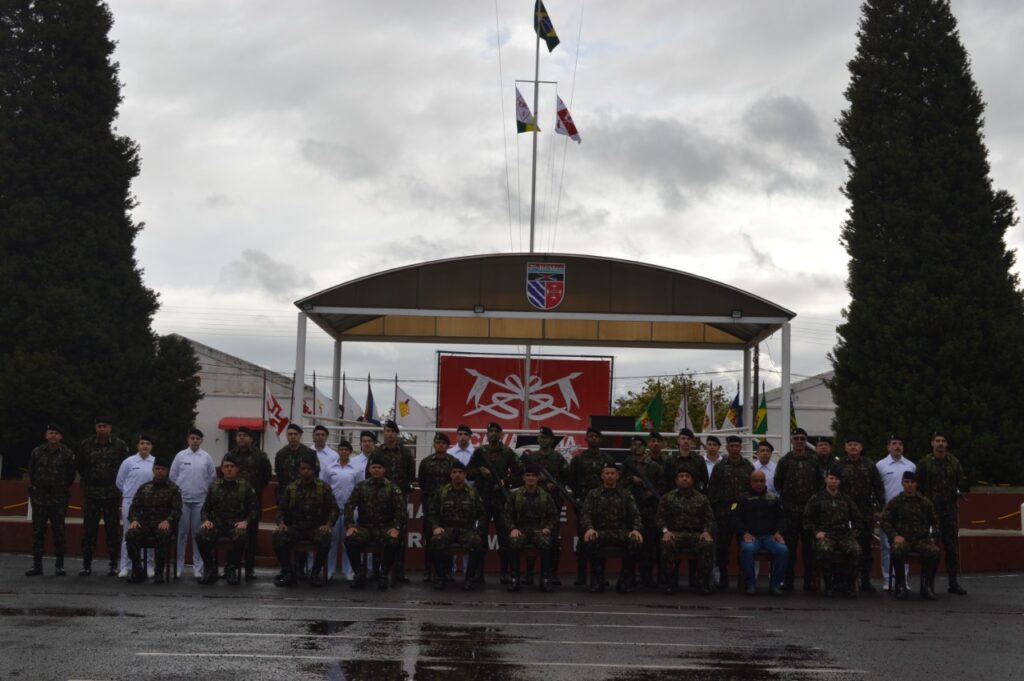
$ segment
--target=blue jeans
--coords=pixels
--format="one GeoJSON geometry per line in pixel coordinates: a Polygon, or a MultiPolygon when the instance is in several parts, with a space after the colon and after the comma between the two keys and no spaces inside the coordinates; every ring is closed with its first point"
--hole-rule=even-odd
{"type": "Polygon", "coordinates": [[[772,555],[772,564],[770,584],[774,586],[782,586],[785,572],[789,559],[789,554],[787,546],[776,541],[771,534],[755,537],[749,542],[740,540],[740,557],[744,578],[747,584],[756,584],[756,579],[754,573],[755,555],[760,550],[766,550],[772,555]]]}

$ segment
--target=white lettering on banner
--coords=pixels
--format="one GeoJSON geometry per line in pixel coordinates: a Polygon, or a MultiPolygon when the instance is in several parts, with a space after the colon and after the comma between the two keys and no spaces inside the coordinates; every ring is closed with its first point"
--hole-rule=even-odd
{"type": "Polygon", "coordinates": [[[493,551],[499,548],[498,536],[489,534],[488,537],[488,550],[493,551]]]}
{"type": "Polygon", "coordinates": [[[408,532],[407,535],[407,548],[422,548],[422,537],[421,533],[417,532],[408,532]]]}
{"type": "MultiPolygon", "coordinates": [[[[509,375],[501,382],[474,369],[464,369],[476,379],[466,398],[466,404],[472,402],[475,408],[463,414],[468,416],[484,412],[497,418],[513,420],[520,418],[522,404],[526,398],[526,389],[520,376],[513,374],[509,375]],[[491,383],[501,389],[491,394],[491,402],[487,404],[479,404],[491,383]]],[[[572,372],[566,376],[543,384],[539,376],[531,375],[529,379],[530,394],[529,417],[531,421],[544,421],[558,416],[565,415],[580,421],[581,417],[569,411],[574,407],[579,405],[579,400],[572,385],[572,381],[582,375],[582,372],[572,372]],[[562,398],[563,406],[556,405],[556,397],[543,391],[557,386],[562,398]]]]}

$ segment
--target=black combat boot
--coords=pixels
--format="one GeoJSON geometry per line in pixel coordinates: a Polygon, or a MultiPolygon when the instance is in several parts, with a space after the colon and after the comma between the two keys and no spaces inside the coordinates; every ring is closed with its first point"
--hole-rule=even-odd
{"type": "Polygon", "coordinates": [[[161,584],[165,583],[166,566],[167,560],[167,555],[166,551],[159,551],[155,557],[154,562],[154,573],[153,584],[161,584]]]}
{"type": "Polygon", "coordinates": [[[634,591],[635,581],[635,561],[633,557],[628,555],[623,558],[622,570],[618,578],[616,585],[616,592],[626,594],[634,591]]]}
{"type": "Polygon", "coordinates": [[[77,575],[81,577],[91,576],[92,572],[92,559],[91,555],[83,555],[82,563],[82,567],[77,575]]]}
{"type": "Polygon", "coordinates": [[[296,578],[292,568],[292,560],[289,551],[283,547],[275,547],[275,553],[281,566],[281,572],[274,578],[274,584],[279,587],[292,586],[296,584],[296,578]]]}
{"type": "Polygon", "coordinates": [[[827,598],[831,598],[835,596],[835,577],[832,572],[831,566],[827,569],[822,569],[822,576],[824,584],[824,596],[827,598]]]}
{"type": "Polygon", "coordinates": [[[43,574],[42,563],[42,554],[36,554],[33,558],[33,565],[30,569],[25,572],[25,576],[39,576],[43,574]]]}
{"type": "Polygon", "coordinates": [[[440,551],[428,551],[428,560],[432,560],[434,565],[433,586],[434,590],[445,590],[448,579],[448,573],[450,562],[449,557],[440,551]]]}
{"type": "Polygon", "coordinates": [[[925,600],[938,600],[934,590],[934,582],[938,566],[938,559],[922,566],[922,584],[921,597],[925,600]]]}
{"type": "Polygon", "coordinates": [[[244,577],[245,581],[252,581],[257,579],[257,576],[255,572],[255,555],[256,547],[247,545],[245,553],[245,573],[244,577]]]}
{"type": "Polygon", "coordinates": [[[399,547],[395,546],[385,546],[382,551],[381,568],[381,575],[377,581],[378,590],[386,590],[389,585],[389,576],[393,565],[399,552],[399,547]]]}
{"type": "Polygon", "coordinates": [[[907,600],[909,597],[909,591],[907,587],[905,568],[902,560],[892,557],[891,560],[891,568],[895,583],[895,598],[899,600],[907,600]]]}
{"type": "Polygon", "coordinates": [[[219,578],[219,571],[215,552],[212,545],[208,544],[199,545],[199,550],[204,566],[203,575],[197,580],[199,584],[208,585],[215,584],[219,578]]]}
{"type": "Polygon", "coordinates": [[[576,558],[577,562],[577,575],[574,581],[574,586],[587,586],[587,558],[582,552],[582,545],[577,548],[577,554],[576,558]]]}
{"type": "Polygon", "coordinates": [[[541,555],[539,585],[541,592],[552,592],[551,567],[551,554],[546,552],[541,555]]]}
{"type": "Polygon", "coordinates": [[[328,549],[318,549],[314,557],[314,561],[309,574],[309,583],[311,587],[321,587],[325,585],[326,581],[323,572],[327,559],[328,549]]]}
{"type": "Polygon", "coordinates": [[[346,542],[345,548],[353,574],[353,579],[348,586],[352,589],[360,589],[364,588],[366,580],[366,570],[362,558],[362,553],[359,548],[346,542]]]}
{"type": "Polygon", "coordinates": [[[62,577],[67,575],[66,571],[64,567],[64,556],[58,553],[55,557],[55,576],[62,577]]]}
{"type": "Polygon", "coordinates": [[[235,586],[239,585],[241,581],[241,549],[233,547],[229,553],[225,570],[225,577],[228,584],[235,586]]]}
{"type": "Polygon", "coordinates": [[[861,573],[859,591],[867,593],[876,593],[877,591],[875,587],[871,584],[869,571],[863,570],[861,573]]]}
{"type": "Polygon", "coordinates": [[[855,567],[852,566],[843,572],[844,595],[848,598],[857,598],[857,585],[858,587],[857,571],[855,567]]]}
{"type": "Polygon", "coordinates": [[[560,571],[561,545],[559,544],[552,548],[549,557],[549,570],[547,572],[551,586],[561,586],[560,571]]]}
{"type": "Polygon", "coordinates": [[[949,583],[947,592],[951,594],[962,595],[966,595],[967,591],[958,583],[958,575],[954,572],[949,572],[949,583]]]}
{"type": "Polygon", "coordinates": [[[499,549],[500,567],[500,583],[504,585],[510,584],[511,580],[509,574],[509,567],[510,563],[509,556],[509,552],[505,549],[499,549]]]}
{"type": "MultiPolygon", "coordinates": [[[[536,558],[531,556],[531,557],[526,558],[526,569],[525,574],[520,583],[525,586],[533,585],[534,581],[536,558]]],[[[519,558],[513,558],[513,561],[517,562],[519,558]]]]}
{"type": "Polygon", "coordinates": [[[679,585],[679,566],[678,562],[672,562],[668,567],[668,571],[663,571],[663,594],[670,595],[676,593],[679,585]]]}
{"type": "Polygon", "coordinates": [[[107,576],[110,577],[116,577],[118,574],[118,569],[119,561],[114,559],[109,561],[107,576]]]}
{"type": "Polygon", "coordinates": [[[589,591],[592,593],[603,593],[606,587],[605,576],[605,560],[603,556],[598,555],[591,559],[590,564],[590,580],[589,591]]]}
{"type": "Polygon", "coordinates": [[[144,582],[146,579],[146,570],[142,563],[141,556],[137,555],[132,555],[131,560],[132,565],[131,574],[128,581],[134,583],[144,582]]]}
{"type": "Polygon", "coordinates": [[[466,575],[463,584],[463,589],[467,591],[473,590],[476,580],[474,577],[478,570],[482,570],[483,555],[481,551],[476,551],[470,554],[466,575]]]}
{"type": "Polygon", "coordinates": [[[508,554],[508,562],[510,570],[510,576],[509,583],[507,587],[507,591],[512,592],[516,592],[520,591],[520,554],[518,550],[509,549],[508,554]]]}

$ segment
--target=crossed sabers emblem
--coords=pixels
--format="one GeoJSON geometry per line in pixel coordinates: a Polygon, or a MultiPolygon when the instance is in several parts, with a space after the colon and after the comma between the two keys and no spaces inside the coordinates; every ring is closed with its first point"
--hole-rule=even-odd
{"type": "MultiPolygon", "coordinates": [[[[520,415],[520,409],[512,403],[523,403],[527,394],[520,375],[509,374],[503,383],[468,367],[466,371],[476,379],[467,396],[466,403],[472,402],[476,408],[464,415],[469,416],[483,411],[499,419],[517,419],[520,415]],[[491,383],[500,389],[492,393],[490,404],[480,404],[480,400],[491,383]]],[[[565,415],[580,421],[580,418],[569,410],[580,403],[571,382],[583,372],[574,372],[562,378],[542,384],[539,376],[531,375],[529,380],[530,394],[529,417],[533,421],[542,421],[561,415],[565,415]],[[555,396],[541,392],[555,385],[559,388],[565,406],[555,405],[555,396]]]]}

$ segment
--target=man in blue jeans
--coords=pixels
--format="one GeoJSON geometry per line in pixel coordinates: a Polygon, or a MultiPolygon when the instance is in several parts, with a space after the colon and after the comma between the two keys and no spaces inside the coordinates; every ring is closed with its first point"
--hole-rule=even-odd
{"type": "Polygon", "coordinates": [[[783,594],[782,586],[789,555],[783,536],[785,518],[779,497],[767,491],[766,477],[763,471],[754,471],[750,479],[750,492],[739,501],[732,515],[733,530],[740,536],[741,565],[746,585],[746,595],[755,595],[757,590],[754,566],[756,553],[760,550],[765,550],[772,554],[772,567],[770,579],[770,592],[778,597],[783,594]]]}

